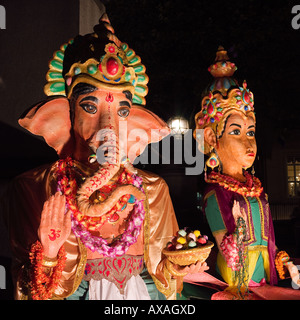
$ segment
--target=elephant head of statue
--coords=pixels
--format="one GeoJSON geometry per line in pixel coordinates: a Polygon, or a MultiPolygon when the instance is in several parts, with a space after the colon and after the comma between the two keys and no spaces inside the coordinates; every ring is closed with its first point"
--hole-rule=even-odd
{"type": "MultiPolygon", "coordinates": [[[[91,205],[90,196],[104,186],[125,166],[129,170],[134,170],[131,164],[138,155],[142,153],[149,143],[157,142],[170,133],[167,124],[152,112],[145,108],[145,97],[148,91],[147,85],[148,77],[145,72],[145,67],[141,62],[140,57],[125,43],[120,42],[116,36],[107,16],[104,16],[94,28],[94,33],[83,36],[78,36],[55,52],[53,58],[50,62],[47,77],[48,82],[44,89],[49,99],[35,105],[20,118],[19,124],[32,133],[43,137],[48,145],[55,149],[60,158],[70,157],[87,165],[94,169],[94,174],[83,182],[78,191],[77,198],[80,211],[86,216],[97,217],[106,213],[115,202],[107,202],[91,205]]],[[[125,194],[131,194],[140,199],[144,197],[140,190],[131,185],[126,185],[115,190],[116,196],[111,198],[119,198],[125,194]]]]}

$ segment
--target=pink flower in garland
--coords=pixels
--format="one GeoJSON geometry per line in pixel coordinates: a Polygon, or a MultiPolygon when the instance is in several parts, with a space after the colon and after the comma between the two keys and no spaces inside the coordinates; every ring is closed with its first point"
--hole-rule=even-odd
{"type": "Polygon", "coordinates": [[[138,227],[143,223],[143,219],[142,218],[138,216],[137,218],[136,216],[136,219],[134,221],[135,226],[138,227]]]}
{"type": "Polygon", "coordinates": [[[220,245],[220,247],[225,258],[227,263],[227,266],[233,270],[234,271],[238,271],[241,267],[239,263],[239,257],[238,250],[233,234],[225,235],[220,245]]]}
{"type": "Polygon", "coordinates": [[[126,245],[124,246],[120,244],[114,247],[115,254],[116,256],[120,256],[124,255],[126,251],[125,249],[126,245]]]}

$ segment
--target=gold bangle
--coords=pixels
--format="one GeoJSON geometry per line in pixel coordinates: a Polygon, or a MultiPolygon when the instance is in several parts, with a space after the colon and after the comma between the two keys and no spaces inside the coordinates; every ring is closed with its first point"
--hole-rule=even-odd
{"type": "Polygon", "coordinates": [[[47,267],[51,267],[49,268],[55,267],[58,263],[58,259],[56,258],[49,258],[45,256],[43,256],[42,265],[42,266],[47,267]]]}

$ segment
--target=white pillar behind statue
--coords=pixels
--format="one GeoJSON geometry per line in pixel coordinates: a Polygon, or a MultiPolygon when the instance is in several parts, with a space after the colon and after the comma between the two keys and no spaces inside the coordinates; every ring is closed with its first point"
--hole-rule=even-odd
{"type": "Polygon", "coordinates": [[[100,0],[80,0],[79,3],[79,35],[83,35],[94,32],[93,31],[93,27],[98,24],[98,22],[101,17],[106,11],[105,7],[100,0]]]}

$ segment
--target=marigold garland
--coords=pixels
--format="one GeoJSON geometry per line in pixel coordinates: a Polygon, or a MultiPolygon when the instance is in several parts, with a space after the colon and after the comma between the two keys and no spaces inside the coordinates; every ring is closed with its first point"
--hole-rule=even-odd
{"type": "MultiPolygon", "coordinates": [[[[124,255],[131,245],[133,245],[137,240],[142,228],[145,215],[145,210],[143,204],[143,200],[135,200],[134,207],[129,220],[126,230],[109,244],[108,241],[100,236],[94,236],[88,231],[93,229],[89,228],[84,222],[91,223],[91,218],[83,215],[78,209],[76,197],[77,189],[77,185],[72,168],[74,164],[72,159],[69,157],[66,159],[59,160],[57,170],[58,188],[66,197],[67,208],[71,210],[72,230],[77,238],[78,236],[83,244],[93,252],[97,251],[100,255],[112,257],[124,255]]],[[[125,167],[118,179],[118,184],[131,184],[143,192],[142,179],[136,175],[128,173],[125,167]]],[[[128,201],[130,195],[124,195],[121,199],[121,207],[115,205],[108,213],[95,219],[98,219],[96,229],[97,230],[116,212],[128,201]]],[[[100,191],[105,191],[106,185],[100,191]]]]}
{"type": "Polygon", "coordinates": [[[242,195],[248,197],[258,197],[262,194],[263,188],[259,179],[258,178],[251,175],[246,171],[245,170],[244,175],[246,178],[246,182],[241,182],[229,176],[224,175],[218,172],[216,172],[212,171],[208,176],[206,179],[207,184],[208,183],[216,183],[228,190],[242,195]]]}
{"type": "MultiPolygon", "coordinates": [[[[73,217],[86,229],[92,231],[96,231],[100,230],[104,223],[107,221],[129,201],[130,195],[125,195],[121,197],[118,201],[112,208],[112,209],[105,214],[99,217],[91,217],[83,215],[78,209],[76,199],[77,188],[77,184],[74,173],[72,169],[74,166],[74,161],[69,157],[59,161],[57,165],[56,175],[58,180],[58,184],[59,190],[66,196],[67,206],[71,209],[73,217]]],[[[120,175],[117,181],[104,186],[99,190],[97,190],[97,194],[105,200],[113,190],[117,188],[118,184],[134,184],[134,179],[129,173],[124,170],[120,175]]],[[[93,200],[96,202],[99,200],[95,199],[93,200]]]]}
{"type": "Polygon", "coordinates": [[[31,264],[30,277],[30,281],[29,285],[31,290],[31,295],[33,300],[47,300],[51,298],[55,289],[57,288],[65,265],[66,257],[64,246],[61,247],[58,253],[58,262],[56,266],[52,270],[52,274],[48,275],[44,272],[43,259],[43,249],[42,244],[38,241],[31,245],[31,250],[29,256],[31,264]]]}
{"type": "Polygon", "coordinates": [[[285,274],[287,271],[287,269],[285,265],[286,262],[289,261],[290,258],[288,254],[284,251],[279,251],[276,256],[275,259],[275,265],[280,278],[281,280],[285,279],[285,274]]]}

